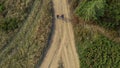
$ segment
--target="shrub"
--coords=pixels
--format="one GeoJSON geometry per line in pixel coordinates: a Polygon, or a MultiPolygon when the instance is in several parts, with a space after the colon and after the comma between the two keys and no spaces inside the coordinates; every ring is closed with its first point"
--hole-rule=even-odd
{"type": "Polygon", "coordinates": [[[0,12],[3,12],[5,8],[2,3],[1,5],[0,3],[0,12]]]}
{"type": "Polygon", "coordinates": [[[80,62],[81,68],[119,68],[120,64],[119,60],[120,61],[119,55],[120,55],[119,51],[120,49],[120,47],[119,49],[120,43],[112,42],[114,41],[110,40],[104,36],[98,33],[89,31],[85,29],[81,28],[79,32],[76,32],[77,49],[80,59],[80,62]]]}
{"type": "Polygon", "coordinates": [[[105,10],[105,14],[103,16],[102,15],[98,21],[98,23],[105,27],[111,29],[109,28],[115,29],[117,29],[115,28],[120,26],[120,2],[118,0],[114,1],[107,0],[107,4],[105,10]],[[104,26],[105,25],[107,26],[104,26]]]}
{"type": "Polygon", "coordinates": [[[86,21],[90,21],[90,20],[98,22],[98,24],[99,24],[104,27],[110,29],[115,29],[120,26],[120,1],[118,0],[88,0],[90,1],[86,0],[83,0],[76,9],[75,11],[78,16],[81,17],[86,21]]]}
{"type": "Polygon", "coordinates": [[[87,21],[91,20],[95,20],[99,18],[101,15],[102,17],[104,13],[105,3],[106,5],[105,0],[93,0],[89,1],[86,0],[82,1],[78,7],[77,6],[76,13],[85,20],[87,21]]]}
{"type": "Polygon", "coordinates": [[[1,29],[6,31],[13,30],[17,28],[18,28],[18,22],[17,24],[18,20],[15,18],[7,18],[3,21],[5,22],[3,24],[2,22],[1,29]]]}

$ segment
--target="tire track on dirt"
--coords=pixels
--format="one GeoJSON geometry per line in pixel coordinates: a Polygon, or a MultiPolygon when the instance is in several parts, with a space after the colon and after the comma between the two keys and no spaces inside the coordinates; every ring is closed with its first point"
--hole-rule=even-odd
{"type": "Polygon", "coordinates": [[[64,14],[64,19],[60,18],[60,19],[55,18],[55,27],[56,27],[54,36],[53,37],[53,41],[49,50],[48,51],[48,52],[44,59],[42,64],[41,64],[40,68],[58,68],[59,64],[59,60],[63,61],[64,68],[79,68],[79,61],[76,50],[75,46],[74,37],[72,26],[70,20],[70,12],[69,7],[67,1],[68,0],[53,0],[53,8],[54,6],[55,15],[60,14],[60,15],[64,14]],[[58,40],[60,39],[61,41],[58,40]]]}

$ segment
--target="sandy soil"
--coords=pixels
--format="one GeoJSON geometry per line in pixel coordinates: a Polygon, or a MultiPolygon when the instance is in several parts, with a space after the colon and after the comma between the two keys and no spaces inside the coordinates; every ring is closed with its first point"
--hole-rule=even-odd
{"type": "Polygon", "coordinates": [[[42,64],[41,64],[40,68],[58,68],[59,66],[59,62],[62,62],[63,67],[66,68],[80,68],[79,64],[79,60],[76,50],[75,46],[74,37],[72,26],[70,19],[71,17],[70,18],[70,13],[69,6],[67,0],[53,0],[53,4],[55,13],[55,31],[52,41],[52,43],[48,51],[48,52],[45,57],[42,64]],[[60,17],[61,18],[57,18],[56,15],[62,15],[62,14],[64,15],[64,19],[60,17]]]}

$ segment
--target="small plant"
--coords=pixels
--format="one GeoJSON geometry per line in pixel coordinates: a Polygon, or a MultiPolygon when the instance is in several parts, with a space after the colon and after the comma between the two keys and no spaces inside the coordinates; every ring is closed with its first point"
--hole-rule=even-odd
{"type": "Polygon", "coordinates": [[[16,29],[17,27],[18,29],[18,22],[17,24],[18,20],[15,18],[7,18],[4,20],[4,24],[3,22],[1,26],[2,30],[3,30],[7,31],[16,29]]]}
{"type": "Polygon", "coordinates": [[[1,5],[0,3],[0,12],[3,12],[5,8],[2,3],[1,5]]]}

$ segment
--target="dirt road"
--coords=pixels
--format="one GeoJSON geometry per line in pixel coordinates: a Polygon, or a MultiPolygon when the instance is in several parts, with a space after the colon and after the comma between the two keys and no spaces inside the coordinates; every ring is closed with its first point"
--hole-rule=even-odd
{"type": "Polygon", "coordinates": [[[42,64],[41,64],[40,68],[79,68],[79,61],[75,46],[74,37],[73,31],[70,19],[70,12],[67,0],[53,0],[53,5],[55,13],[55,16],[56,17],[56,15],[62,15],[62,14],[64,15],[64,19],[61,18],[61,17],[58,19],[59,18],[55,18],[55,27],[55,32],[53,37],[52,42],[47,54],[46,55],[44,59],[42,64]]]}

